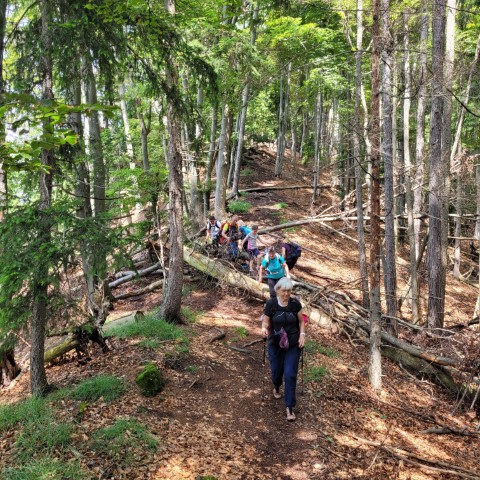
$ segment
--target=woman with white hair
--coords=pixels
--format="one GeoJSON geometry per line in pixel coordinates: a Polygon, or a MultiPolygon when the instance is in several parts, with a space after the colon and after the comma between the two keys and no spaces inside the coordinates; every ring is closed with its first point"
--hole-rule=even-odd
{"type": "Polygon", "coordinates": [[[293,408],[296,404],[296,391],[299,361],[301,352],[305,345],[305,325],[302,314],[302,306],[299,300],[291,297],[293,283],[289,278],[283,277],[275,284],[276,297],[269,299],[265,306],[262,324],[262,334],[268,338],[268,349],[273,387],[273,396],[277,399],[281,398],[280,387],[284,382],[284,395],[287,420],[293,422],[296,418],[293,408]]]}

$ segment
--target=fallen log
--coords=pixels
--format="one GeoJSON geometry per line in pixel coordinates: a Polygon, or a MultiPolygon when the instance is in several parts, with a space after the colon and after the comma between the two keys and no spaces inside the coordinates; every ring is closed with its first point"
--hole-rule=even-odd
{"type": "MultiPolygon", "coordinates": [[[[239,190],[238,194],[239,193],[259,192],[268,191],[282,190],[299,189],[310,189],[313,187],[310,185],[294,185],[292,186],[271,186],[255,187],[239,190]]],[[[237,196],[233,191],[227,195],[227,201],[232,199],[237,196]]]]}
{"type": "Polygon", "coordinates": [[[141,289],[126,293],[115,296],[115,300],[119,300],[128,298],[145,294],[153,291],[159,288],[162,288],[164,284],[164,280],[162,279],[152,283],[141,289]]]}
{"type": "Polygon", "coordinates": [[[121,277],[109,283],[109,288],[114,288],[135,278],[138,278],[147,275],[156,271],[161,271],[160,264],[158,261],[157,263],[142,270],[138,270],[137,272],[133,271],[128,274],[121,277]]]}

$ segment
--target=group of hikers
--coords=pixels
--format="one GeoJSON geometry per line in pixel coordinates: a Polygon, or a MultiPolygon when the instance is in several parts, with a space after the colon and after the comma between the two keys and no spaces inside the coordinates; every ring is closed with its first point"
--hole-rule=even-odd
{"type": "Polygon", "coordinates": [[[262,283],[265,271],[271,297],[266,303],[261,319],[261,329],[263,337],[268,344],[268,350],[274,399],[284,398],[287,422],[295,421],[296,416],[293,410],[296,404],[296,392],[299,362],[305,345],[307,317],[302,311],[302,306],[299,300],[291,296],[293,285],[290,274],[301,254],[301,247],[293,242],[286,242],[283,235],[270,245],[259,240],[258,225],[245,226],[235,214],[229,221],[221,222],[212,215],[208,220],[206,231],[206,243],[212,245],[216,250],[225,245],[227,258],[233,260],[239,257],[239,242],[249,256],[249,269],[252,276],[258,275],[258,281],[262,283]],[[261,254],[259,248],[260,243],[265,246],[266,253],[261,254]],[[284,383],[284,394],[280,392],[284,383]]]}

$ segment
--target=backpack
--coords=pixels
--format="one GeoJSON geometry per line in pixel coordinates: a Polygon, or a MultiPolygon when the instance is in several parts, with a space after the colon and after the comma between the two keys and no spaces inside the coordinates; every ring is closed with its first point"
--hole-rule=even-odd
{"type": "Polygon", "coordinates": [[[244,240],[246,236],[252,231],[250,227],[244,225],[239,228],[240,234],[240,239],[244,240]]]}
{"type": "Polygon", "coordinates": [[[301,250],[302,252],[301,246],[294,242],[289,242],[284,244],[285,252],[285,261],[292,260],[293,260],[300,257],[301,255],[301,250]]]}
{"type": "Polygon", "coordinates": [[[213,229],[212,228],[216,227],[221,228],[221,225],[219,221],[217,220],[216,220],[214,225],[212,225],[209,221],[207,224],[207,228],[209,231],[213,229]]]}
{"type": "Polygon", "coordinates": [[[223,221],[220,227],[220,233],[219,238],[220,244],[222,244],[226,242],[225,238],[221,235],[224,230],[225,225],[229,225],[226,231],[227,236],[231,238],[232,242],[238,240],[239,235],[238,226],[236,225],[232,225],[227,221],[223,221]]]}

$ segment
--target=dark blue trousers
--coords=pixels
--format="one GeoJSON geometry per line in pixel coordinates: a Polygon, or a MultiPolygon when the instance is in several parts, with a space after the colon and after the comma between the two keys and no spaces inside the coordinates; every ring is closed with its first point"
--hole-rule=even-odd
{"type": "Polygon", "coordinates": [[[296,404],[296,391],[298,371],[301,350],[298,346],[291,346],[287,349],[283,349],[276,345],[269,344],[268,349],[273,386],[278,390],[284,381],[284,394],[285,406],[293,408],[296,404]]]}

